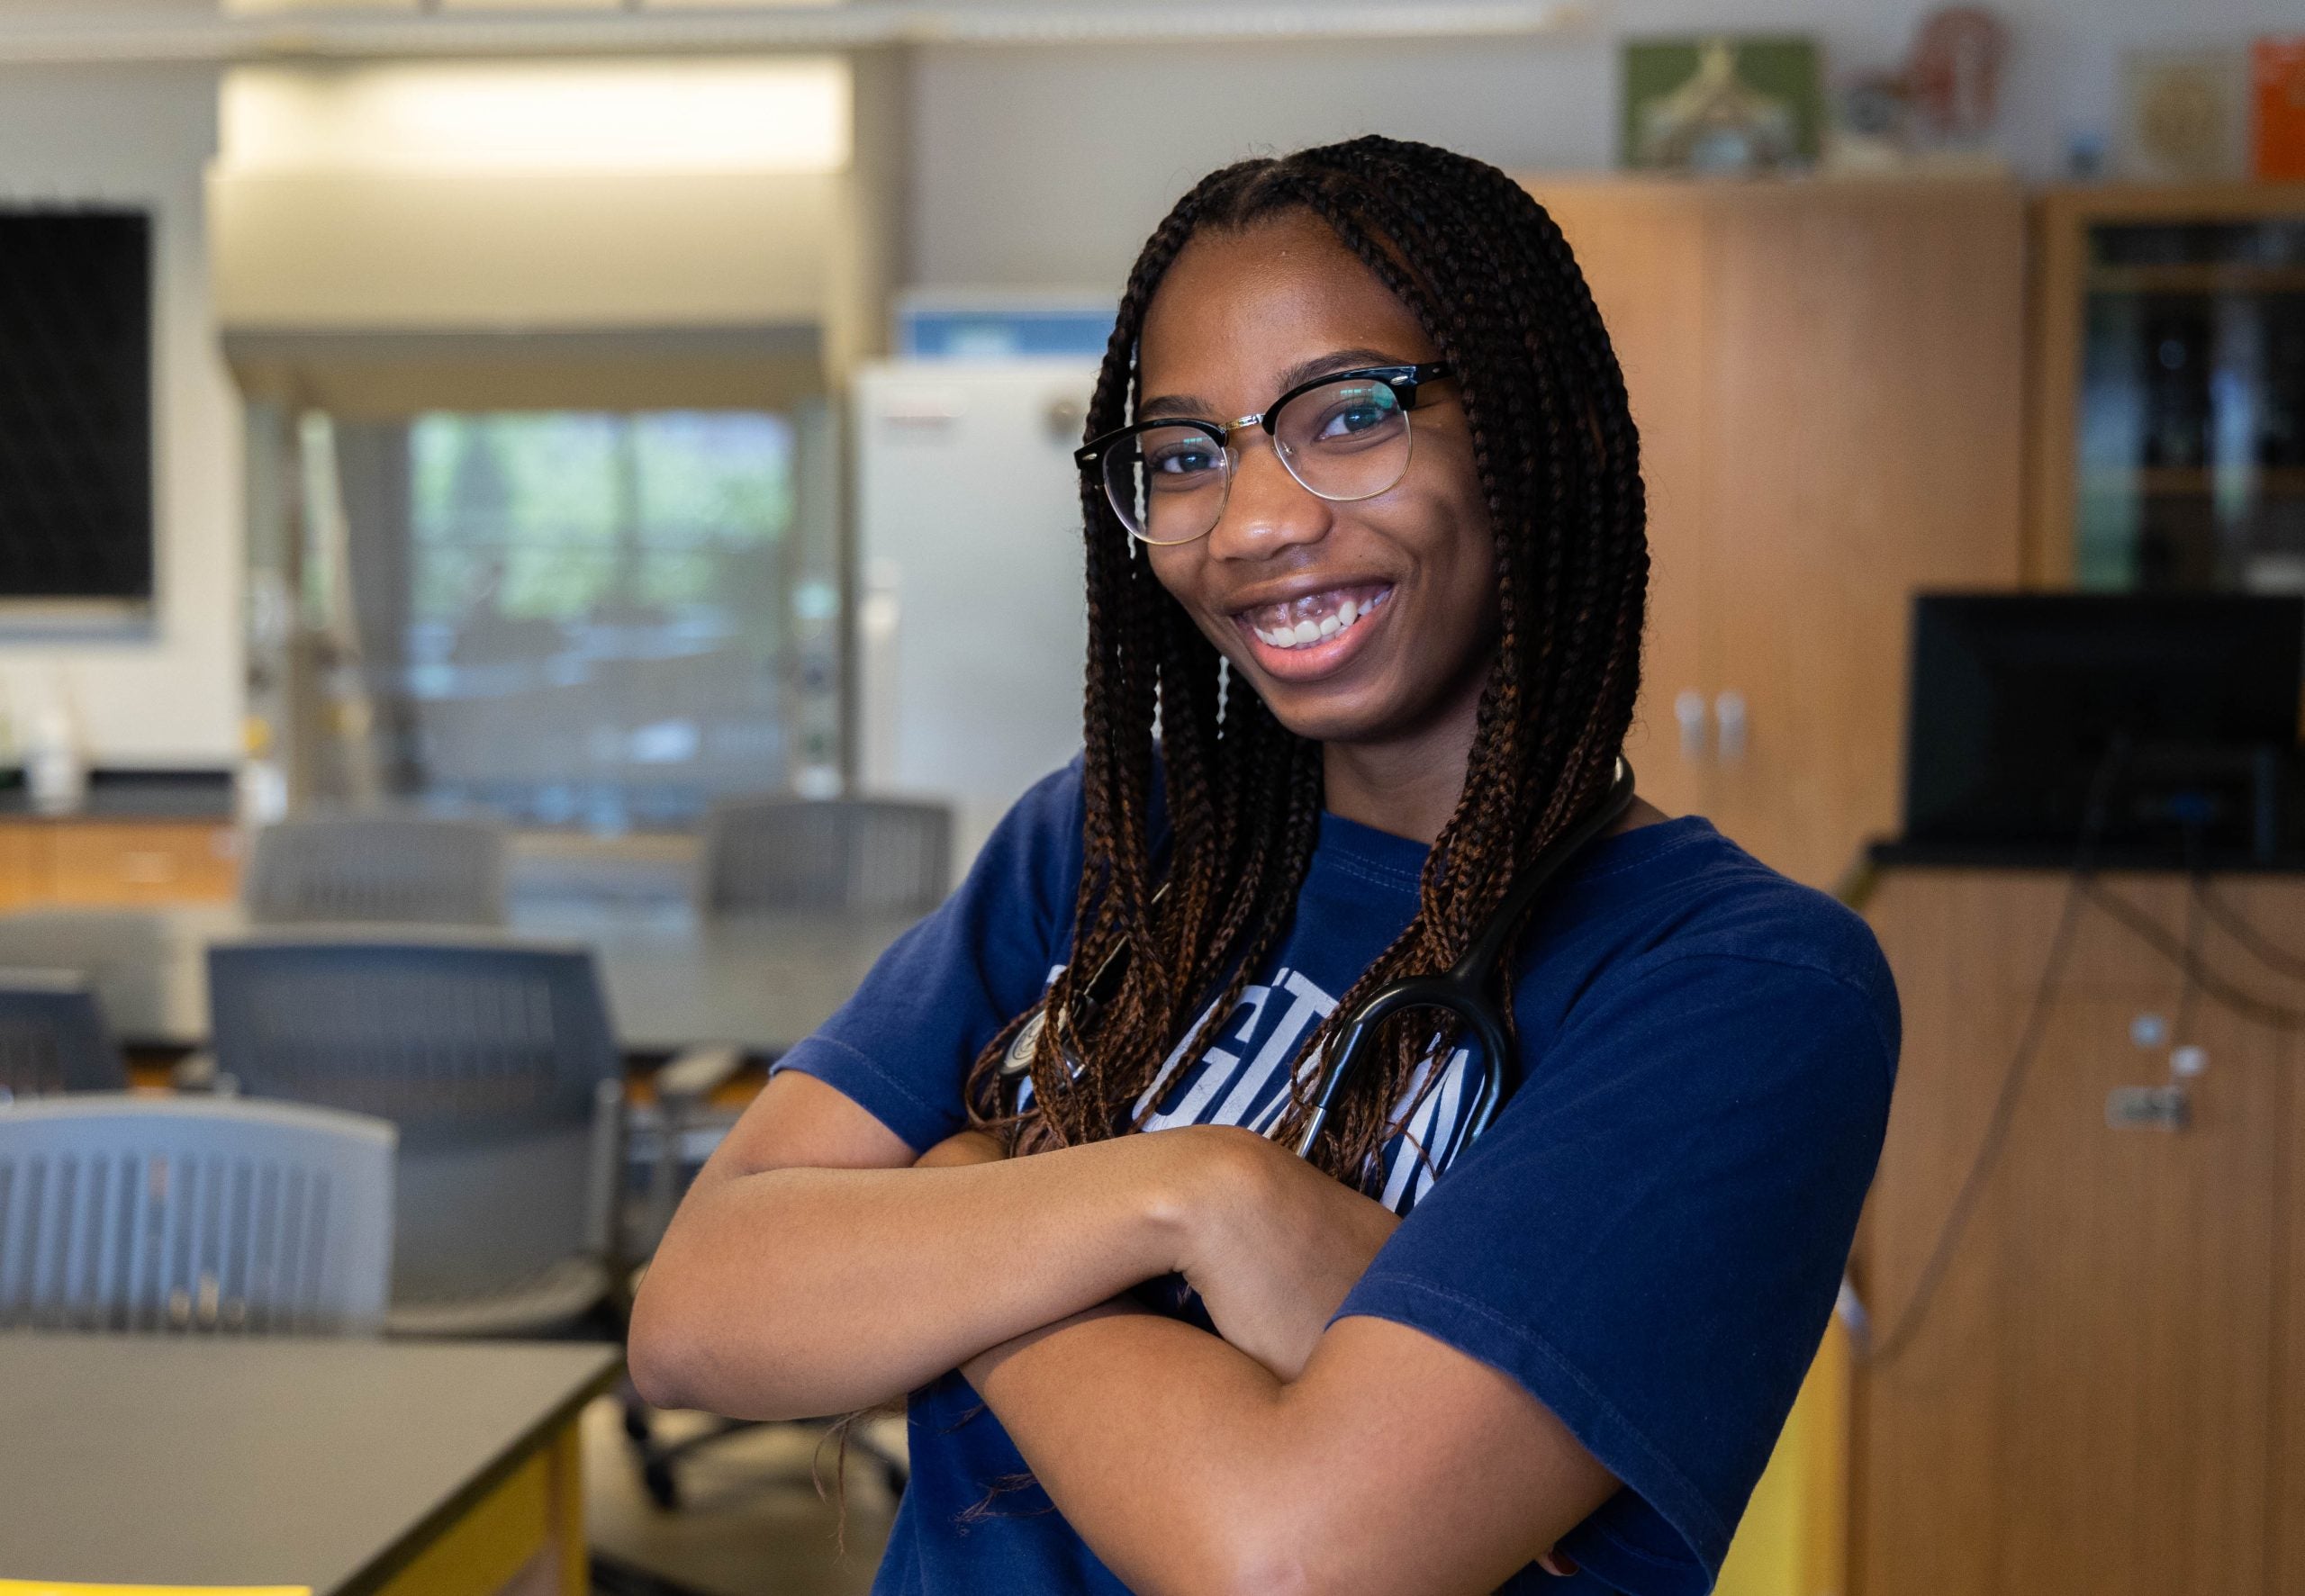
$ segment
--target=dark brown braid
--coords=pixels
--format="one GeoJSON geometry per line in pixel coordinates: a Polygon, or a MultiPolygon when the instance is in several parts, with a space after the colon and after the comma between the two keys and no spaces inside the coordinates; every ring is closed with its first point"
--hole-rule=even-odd
{"type": "MultiPolygon", "coordinates": [[[[1155,230],[1131,272],[1085,428],[1090,437],[1124,424],[1137,398],[1135,355],[1146,311],[1168,268],[1197,231],[1239,230],[1295,212],[1319,217],[1412,311],[1457,376],[1497,555],[1501,618],[1496,656],[1482,691],[1464,795],[1426,859],[1415,917],[1339,1001],[1342,1013],[1388,980],[1450,965],[1495,909],[1517,871],[1600,798],[1629,724],[1636,691],[1648,564],[1637,437],[1611,342],[1567,243],[1543,208],[1496,167],[1431,147],[1373,137],[1223,168],[1192,188],[1155,230]]],[[[1062,1015],[1116,946],[1130,951],[1119,990],[1086,1034],[1068,1035],[1083,1065],[1070,1079],[1050,1025],[1033,1057],[1033,1102],[1021,1115],[1000,1112],[994,1078],[1020,1015],[980,1055],[968,1081],[972,1119],[1021,1151],[1109,1138],[1142,1123],[1165,1059],[1196,1061],[1287,929],[1315,839],[1322,802],[1321,747],[1286,730],[1162,588],[1093,482],[1083,482],[1089,644],[1086,679],[1084,860],[1070,960],[1051,988],[1049,1013],[1062,1015]],[[1149,825],[1156,712],[1170,831],[1169,893],[1157,908],[1149,825]]],[[[1411,1021],[1348,1091],[1314,1151],[1320,1168],[1367,1187],[1412,1104],[1402,1101],[1437,1037],[1411,1021]]],[[[1279,1133],[1303,1123],[1302,1078],[1279,1133]]],[[[1324,1025],[1296,1061],[1326,1043],[1324,1025]]]]}

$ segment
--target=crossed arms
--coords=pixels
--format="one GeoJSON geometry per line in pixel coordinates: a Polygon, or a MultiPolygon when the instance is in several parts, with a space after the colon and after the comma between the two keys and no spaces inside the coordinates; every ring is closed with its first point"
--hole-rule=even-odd
{"type": "Polygon", "coordinates": [[[1397,1222],[1390,1213],[1253,1133],[1217,1125],[1171,1129],[1008,1161],[983,1137],[958,1136],[919,1156],[857,1104],[813,1078],[789,1071],[774,1077],[700,1176],[658,1251],[633,1313],[631,1375],[647,1401],[758,1419],[809,1417],[876,1404],[959,1367],[999,1419],[1065,1519],[1132,1589],[1147,1593],[1489,1591],[1601,1505],[1617,1483],[1553,1415],[1505,1375],[1414,1329],[1370,1317],[1328,1321],[1397,1222]],[[1175,1272],[1198,1291],[1222,1337],[1114,1301],[1136,1284],[1175,1272]]]}

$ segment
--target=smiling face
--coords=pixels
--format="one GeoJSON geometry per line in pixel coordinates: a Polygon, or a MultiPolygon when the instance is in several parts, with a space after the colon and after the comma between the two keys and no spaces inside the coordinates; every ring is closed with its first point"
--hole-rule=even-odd
{"type": "MultiPolygon", "coordinates": [[[[1338,753],[1440,762],[1461,773],[1497,628],[1496,555],[1464,413],[1451,381],[1427,390],[1406,417],[1414,436],[1406,472],[1393,487],[1369,498],[1339,502],[1315,496],[1290,475],[1261,427],[1233,433],[1238,464],[1218,522],[1206,538],[1148,550],[1154,575],[1291,732],[1327,744],[1333,776],[1338,753]]],[[[1140,347],[1141,415],[1180,415],[1221,421],[1265,410],[1280,393],[1327,371],[1434,361],[1439,356],[1415,317],[1317,219],[1298,213],[1242,230],[1197,235],[1171,266],[1147,311],[1140,347]]]]}

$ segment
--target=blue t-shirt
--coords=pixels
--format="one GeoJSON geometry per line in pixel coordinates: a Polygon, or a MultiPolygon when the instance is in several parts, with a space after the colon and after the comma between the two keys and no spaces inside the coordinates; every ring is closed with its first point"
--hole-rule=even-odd
{"type": "MultiPolygon", "coordinates": [[[[1397,1141],[1383,1198],[1406,1215],[1341,1310],[1408,1325],[1508,1374],[1557,1415],[1626,1487],[1560,1544],[1581,1571],[1563,1581],[1528,1566],[1504,1589],[1675,1595],[1708,1590],[1822,1334],[1883,1138],[1899,1043],[1899,1017],[1889,969],[1860,918],[1761,865],[1697,817],[1636,828],[1594,843],[1557,878],[1523,937],[1514,997],[1523,1080],[1487,1132],[1465,1147],[1461,1053],[1406,1130],[1429,1159],[1397,1141]]],[[[782,1059],[854,1098],[917,1150],[963,1127],[963,1079],[985,1041],[1036,998],[1067,954],[1082,849],[1079,761],[1034,787],[1008,813],[952,898],[890,948],[846,1005],[782,1059]]],[[[1327,814],[1284,943],[1194,1069],[1166,1072],[1153,1123],[1262,1123],[1276,1108],[1298,1041],[1415,913],[1424,845],[1327,814]]],[[[1125,1589],[1052,1508],[999,1421],[956,1373],[910,1395],[911,1475],[874,1588],[875,1593],[1117,1592],[1125,1589]]]]}

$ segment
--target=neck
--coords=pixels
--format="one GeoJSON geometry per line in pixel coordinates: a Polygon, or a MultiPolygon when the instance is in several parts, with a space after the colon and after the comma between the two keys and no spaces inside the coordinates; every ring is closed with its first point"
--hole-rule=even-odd
{"type": "Polygon", "coordinates": [[[1375,743],[1327,742],[1324,747],[1324,807],[1339,816],[1384,832],[1433,844],[1455,811],[1464,788],[1478,709],[1478,690],[1462,703],[1408,735],[1375,743]]]}

